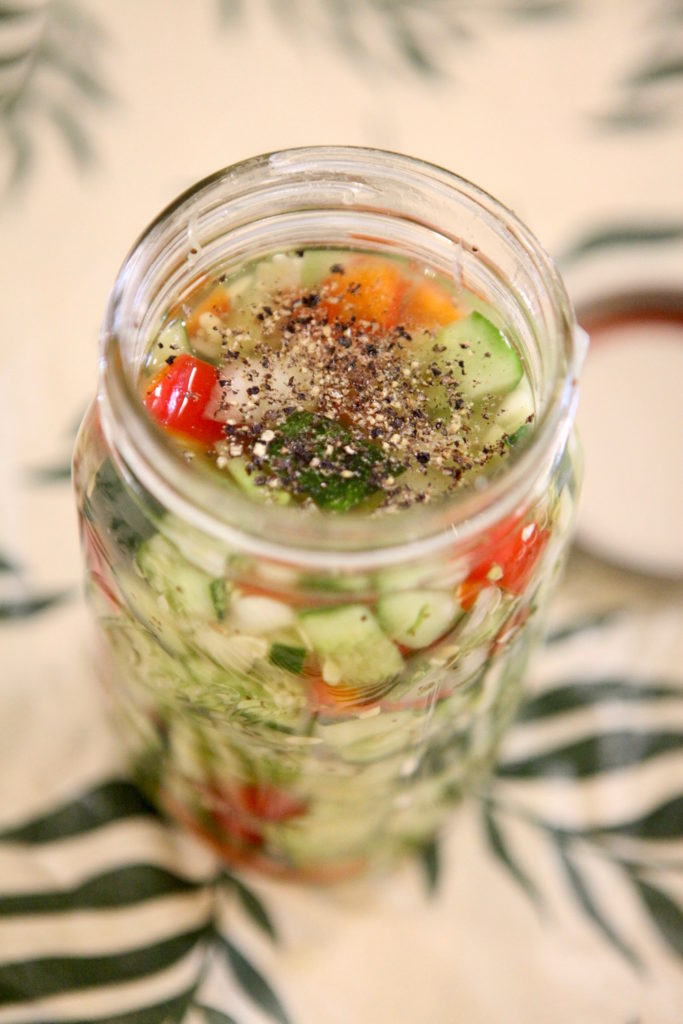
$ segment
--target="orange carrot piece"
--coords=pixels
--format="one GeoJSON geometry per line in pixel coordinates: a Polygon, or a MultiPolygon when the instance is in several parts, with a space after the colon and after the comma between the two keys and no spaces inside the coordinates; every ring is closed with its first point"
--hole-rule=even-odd
{"type": "Polygon", "coordinates": [[[194,308],[190,316],[187,318],[186,325],[188,332],[191,335],[196,333],[200,326],[200,319],[203,314],[208,313],[212,313],[219,317],[228,313],[230,309],[230,298],[224,286],[218,285],[194,308]]]}
{"type": "Polygon", "coordinates": [[[450,294],[443,288],[434,282],[425,280],[418,283],[406,294],[401,311],[402,322],[412,327],[422,327],[430,329],[446,325],[458,319],[463,315],[450,294]]]}
{"type": "Polygon", "coordinates": [[[332,274],[324,280],[321,307],[325,312],[329,321],[337,320],[346,321],[354,317],[358,320],[374,321],[386,330],[398,325],[402,299],[409,282],[393,263],[377,258],[368,257],[359,259],[348,265],[343,274],[332,274]]]}

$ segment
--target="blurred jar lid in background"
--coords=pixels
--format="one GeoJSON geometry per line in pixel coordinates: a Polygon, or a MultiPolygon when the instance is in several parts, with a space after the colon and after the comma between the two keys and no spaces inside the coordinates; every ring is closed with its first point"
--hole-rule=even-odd
{"type": "Polygon", "coordinates": [[[580,505],[577,538],[580,544],[596,555],[636,571],[668,577],[683,576],[683,291],[647,289],[611,293],[576,304],[578,321],[591,335],[591,349],[582,375],[578,425],[585,455],[585,481],[580,505]]]}

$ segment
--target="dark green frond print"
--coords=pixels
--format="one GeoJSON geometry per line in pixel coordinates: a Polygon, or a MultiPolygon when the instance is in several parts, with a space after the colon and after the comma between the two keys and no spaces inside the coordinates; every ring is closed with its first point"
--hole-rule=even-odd
{"type": "Polygon", "coordinates": [[[642,969],[642,961],[631,945],[622,938],[603,913],[588,885],[570,854],[571,849],[568,844],[566,838],[556,837],[557,851],[564,869],[568,884],[578,903],[588,917],[595,925],[613,947],[618,951],[637,969],[642,969]]]}
{"type": "Polygon", "coordinates": [[[572,245],[560,258],[560,263],[565,266],[593,253],[611,249],[646,245],[646,246],[680,241],[683,237],[683,223],[673,221],[663,224],[641,223],[619,224],[592,231],[572,245]]]}
{"type": "MultiPolygon", "coordinates": [[[[680,764],[683,730],[654,728],[648,730],[619,729],[595,732],[515,760],[500,761],[496,778],[480,795],[482,822],[489,848],[510,878],[537,906],[546,902],[536,883],[532,864],[524,864],[505,838],[505,821],[511,820],[542,835],[559,858],[568,887],[584,915],[612,947],[636,969],[642,969],[642,958],[634,943],[615,922],[615,907],[602,905],[581,865],[592,857],[605,861],[631,886],[663,942],[677,955],[683,954],[683,911],[659,881],[682,867],[681,859],[674,859],[671,844],[683,841],[683,792],[668,796],[631,818],[568,826],[525,807],[525,787],[544,781],[550,810],[554,808],[551,794],[564,792],[571,779],[578,786],[594,783],[624,769],[633,772],[643,765],[679,755],[671,764],[680,764]]],[[[609,721],[639,705],[661,712],[661,720],[675,722],[666,709],[683,700],[683,687],[673,681],[658,679],[636,679],[610,676],[557,681],[525,701],[517,719],[529,736],[549,722],[553,724],[571,721],[593,731],[609,709],[609,721]]],[[[573,645],[584,630],[596,628],[591,618],[561,627],[551,639],[554,644],[573,645]]],[[[612,619],[607,618],[601,627],[609,630],[612,619]]],[[[620,615],[613,620],[620,626],[620,615]]]]}
{"type": "MultiPolygon", "coordinates": [[[[25,66],[25,72],[0,99],[0,133],[4,134],[12,156],[12,171],[7,185],[10,192],[27,177],[40,146],[37,135],[44,121],[50,122],[76,163],[83,165],[92,161],[94,153],[87,126],[89,109],[110,101],[111,95],[102,78],[101,54],[106,38],[98,24],[77,5],[64,0],[53,0],[31,17],[45,19],[36,23],[36,31],[28,48],[4,56],[4,65],[25,66]],[[53,87],[56,78],[60,88],[53,87]],[[56,101],[57,94],[65,98],[56,101]]],[[[7,7],[4,19],[20,16],[18,9],[7,7]]],[[[3,19],[3,8],[0,8],[0,24],[3,19]]]]}
{"type": "Polygon", "coordinates": [[[264,1013],[279,1024],[291,1024],[291,1021],[280,1001],[264,977],[235,945],[219,932],[216,937],[218,945],[222,950],[237,982],[244,991],[264,1013]]]}
{"type": "MultiPolygon", "coordinates": [[[[255,892],[243,881],[220,870],[201,880],[144,860],[94,872],[73,887],[5,892],[0,879],[0,918],[52,917],[57,923],[61,916],[81,912],[102,915],[98,935],[106,936],[106,915],[111,912],[120,914],[143,903],[164,901],[169,908],[169,928],[173,929],[173,903],[192,895],[212,897],[200,923],[150,942],[132,932],[128,948],[99,954],[6,959],[9,950],[0,951],[0,1006],[28,1003],[66,992],[75,993],[100,987],[150,980],[192,956],[197,964],[196,978],[190,988],[169,994],[162,1001],[146,1004],[142,994],[140,1008],[93,1019],[91,1024],[182,1024],[189,1009],[195,1008],[209,1024],[237,1024],[226,1008],[215,1008],[200,1002],[198,993],[209,966],[218,952],[238,985],[261,1010],[280,1024],[292,1024],[277,994],[262,973],[232,941],[218,932],[214,919],[218,911],[218,897],[224,889],[236,893],[243,910],[268,938],[274,941],[276,933],[270,913],[255,892]]],[[[23,843],[27,850],[67,840],[88,843],[95,832],[113,825],[124,827],[142,817],[162,832],[166,827],[135,788],[125,780],[113,779],[95,787],[46,814],[5,829],[0,835],[0,853],[4,844],[15,850],[23,843]]]]}

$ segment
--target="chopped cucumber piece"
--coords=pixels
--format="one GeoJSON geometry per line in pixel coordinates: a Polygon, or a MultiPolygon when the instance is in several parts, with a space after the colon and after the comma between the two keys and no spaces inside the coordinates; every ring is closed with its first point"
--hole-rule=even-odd
{"type": "Polygon", "coordinates": [[[165,598],[170,609],[185,618],[203,621],[214,621],[221,618],[220,608],[224,610],[229,597],[225,580],[214,579],[202,570],[185,560],[175,546],[162,533],[156,533],[141,545],[137,555],[137,562],[144,578],[155,593],[165,598]]]}
{"type": "Polygon", "coordinates": [[[323,249],[319,250],[307,249],[300,260],[301,266],[301,284],[303,288],[309,289],[314,287],[333,272],[332,268],[345,267],[349,260],[358,254],[350,251],[323,249]]]}
{"type": "Polygon", "coordinates": [[[349,605],[341,607],[300,613],[300,628],[305,639],[323,661],[323,679],[332,685],[365,686],[371,687],[388,681],[402,670],[403,660],[396,646],[388,639],[371,611],[365,605],[349,605]]]}
{"type": "Polygon", "coordinates": [[[450,371],[458,383],[465,398],[473,400],[492,395],[506,394],[516,387],[523,375],[523,366],[517,351],[500,329],[479,313],[473,312],[467,316],[443,328],[435,337],[432,345],[427,347],[425,357],[444,371],[450,371]]]}
{"type": "Polygon", "coordinates": [[[310,865],[315,869],[326,863],[334,864],[344,858],[362,857],[373,847],[382,828],[383,818],[378,809],[376,801],[362,805],[356,800],[352,808],[345,802],[326,799],[314,804],[301,822],[296,819],[275,823],[266,823],[261,827],[267,843],[282,851],[290,866],[305,868],[310,865]]]}
{"type": "Polygon", "coordinates": [[[362,718],[358,717],[329,722],[316,721],[314,735],[322,738],[327,746],[337,751],[343,760],[352,763],[371,763],[409,749],[424,739],[425,715],[409,710],[396,710],[379,713],[362,718]]]}
{"type": "Polygon", "coordinates": [[[512,391],[496,400],[495,404],[488,404],[486,408],[487,418],[484,429],[480,432],[479,439],[482,444],[492,444],[506,436],[512,442],[513,437],[527,426],[527,422],[534,414],[534,401],[533,394],[529,381],[523,378],[512,391]]]}
{"type": "Polygon", "coordinates": [[[306,654],[306,649],[301,647],[292,646],[280,643],[273,643],[270,648],[269,659],[272,664],[279,668],[297,675],[301,675],[306,654]]]}
{"type": "Polygon", "coordinates": [[[192,339],[192,350],[203,359],[217,365],[221,364],[224,354],[224,323],[215,313],[208,311],[201,315],[199,326],[192,339]]]}
{"type": "Polygon", "coordinates": [[[117,581],[133,624],[140,634],[142,643],[151,642],[158,642],[161,652],[160,656],[167,652],[183,655],[187,650],[187,642],[181,631],[183,624],[171,613],[166,597],[152,589],[146,580],[131,571],[121,569],[117,574],[117,581]]]}
{"type": "MultiPolygon", "coordinates": [[[[225,725],[226,712],[239,717],[250,725],[287,730],[291,727],[304,727],[308,717],[306,690],[298,678],[269,670],[267,663],[254,668],[249,672],[237,671],[237,662],[247,665],[257,651],[253,646],[254,638],[234,637],[220,651],[214,637],[210,637],[211,627],[202,627],[201,643],[211,650],[211,661],[202,654],[186,657],[184,682],[175,690],[192,700],[192,710],[199,711],[199,724],[208,730],[211,726],[211,718],[201,713],[207,711],[217,716],[212,725],[222,736],[216,743],[209,739],[209,748],[214,758],[227,749],[225,725]],[[251,641],[252,647],[250,651],[247,640],[251,641]]],[[[256,736],[251,732],[248,740],[249,756],[260,757],[255,748],[256,736]]],[[[258,639],[259,651],[268,646],[258,639]]],[[[264,758],[273,752],[264,751],[264,758]]]]}
{"type": "Polygon", "coordinates": [[[454,639],[462,652],[470,652],[481,647],[485,649],[487,644],[493,640],[508,616],[517,599],[513,596],[502,591],[495,585],[485,587],[480,591],[468,614],[458,626],[454,639]]]}
{"type": "Polygon", "coordinates": [[[280,505],[288,504],[291,500],[291,495],[283,490],[260,486],[255,483],[254,474],[249,474],[246,467],[246,459],[239,457],[233,457],[227,461],[226,469],[234,481],[248,497],[261,501],[271,500],[280,505]]]}
{"type": "Polygon", "coordinates": [[[197,627],[193,633],[192,640],[197,649],[205,654],[218,665],[235,673],[246,673],[256,661],[267,656],[269,645],[264,637],[230,634],[214,625],[206,624],[197,627]]]}
{"type": "Polygon", "coordinates": [[[285,629],[295,624],[296,618],[295,614],[289,606],[283,602],[264,596],[236,596],[231,604],[229,620],[229,626],[238,633],[259,636],[285,629]]]}
{"type": "Polygon", "coordinates": [[[380,624],[389,637],[401,645],[413,649],[419,649],[430,645],[450,630],[463,613],[459,605],[448,593],[424,590],[414,590],[392,594],[381,598],[377,606],[377,616],[380,624]]]}
{"type": "Polygon", "coordinates": [[[231,305],[237,301],[253,285],[253,275],[249,273],[241,275],[228,286],[226,286],[226,291],[231,301],[231,305]]]}
{"type": "Polygon", "coordinates": [[[229,549],[220,544],[215,538],[201,532],[173,514],[167,513],[163,518],[163,523],[160,527],[164,535],[177,549],[181,557],[193,565],[202,569],[210,576],[224,581],[229,591],[229,586],[224,579],[230,553],[229,549]]]}
{"type": "Polygon", "coordinates": [[[169,360],[183,353],[190,352],[190,346],[188,334],[185,324],[182,320],[174,320],[161,330],[148,352],[145,368],[150,376],[156,374],[169,360]]]}
{"type": "Polygon", "coordinates": [[[238,299],[228,315],[227,324],[239,340],[240,351],[245,352],[250,350],[255,342],[267,343],[267,320],[262,319],[264,308],[271,307],[280,292],[290,292],[298,290],[300,286],[301,262],[300,258],[284,256],[258,263],[249,277],[248,284],[239,292],[238,299]]]}
{"type": "Polygon", "coordinates": [[[279,291],[297,290],[301,283],[302,260],[297,257],[278,254],[274,259],[260,262],[255,269],[254,276],[253,293],[246,293],[249,301],[252,295],[255,302],[268,302],[268,297],[279,291]]]}

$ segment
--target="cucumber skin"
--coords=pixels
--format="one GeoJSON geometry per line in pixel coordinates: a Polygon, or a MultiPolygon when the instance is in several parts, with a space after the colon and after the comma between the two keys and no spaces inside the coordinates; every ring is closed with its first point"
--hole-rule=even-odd
{"type": "Polygon", "coordinates": [[[275,666],[296,675],[301,675],[306,655],[306,649],[301,647],[296,647],[280,643],[272,643],[269,654],[269,661],[275,666]]]}
{"type": "Polygon", "coordinates": [[[505,394],[514,389],[524,375],[523,365],[516,350],[501,331],[483,315],[475,311],[440,330],[433,341],[436,346],[446,346],[446,351],[434,355],[432,348],[427,351],[429,358],[453,372],[459,377],[460,388],[465,398],[476,400],[490,395],[505,394]],[[461,360],[465,366],[464,372],[460,365],[461,360]],[[462,349],[463,344],[470,346],[462,349]]]}

